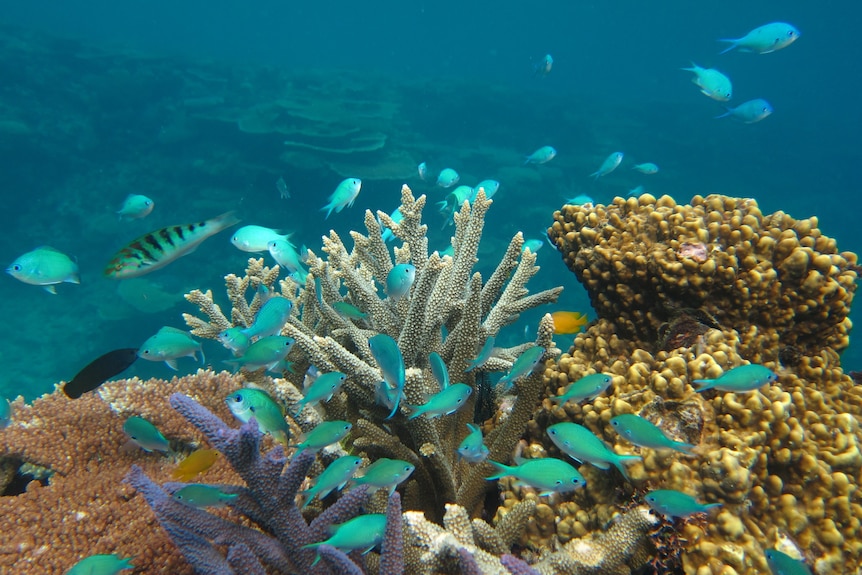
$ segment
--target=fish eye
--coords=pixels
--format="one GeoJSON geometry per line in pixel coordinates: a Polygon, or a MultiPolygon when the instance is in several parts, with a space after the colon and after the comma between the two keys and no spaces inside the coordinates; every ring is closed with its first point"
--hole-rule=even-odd
{"type": "Polygon", "coordinates": [[[556,435],[557,430],[548,430],[549,435],[556,435]]]}
{"type": "Polygon", "coordinates": [[[21,271],[22,267],[20,264],[17,264],[12,266],[12,270],[15,271],[21,271]]]}
{"type": "Polygon", "coordinates": [[[145,355],[149,355],[150,351],[148,350],[143,350],[143,354],[145,355]]]}
{"type": "Polygon", "coordinates": [[[238,403],[242,401],[242,396],[238,394],[237,393],[234,397],[234,401],[238,403]]]}

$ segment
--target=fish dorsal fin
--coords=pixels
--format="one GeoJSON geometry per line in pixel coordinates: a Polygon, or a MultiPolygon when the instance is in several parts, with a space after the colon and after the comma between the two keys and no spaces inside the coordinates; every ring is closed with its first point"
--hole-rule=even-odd
{"type": "Polygon", "coordinates": [[[180,329],[169,326],[163,326],[159,331],[159,333],[166,333],[189,336],[191,335],[188,332],[180,329]]]}
{"type": "Polygon", "coordinates": [[[62,253],[61,251],[51,246],[46,245],[42,245],[35,248],[33,251],[48,251],[56,253],[62,253]]]}
{"type": "Polygon", "coordinates": [[[514,458],[514,461],[517,466],[519,466],[531,460],[527,459],[520,455],[516,455],[514,458]]]}

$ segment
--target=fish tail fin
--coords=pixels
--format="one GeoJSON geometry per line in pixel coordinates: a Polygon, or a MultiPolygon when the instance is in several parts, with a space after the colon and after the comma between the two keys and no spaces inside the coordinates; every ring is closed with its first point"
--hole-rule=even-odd
{"type": "Polygon", "coordinates": [[[612,462],[614,466],[618,469],[624,478],[629,482],[630,478],[624,465],[623,464],[624,462],[638,460],[642,460],[642,456],[636,455],[617,455],[612,462]]]}
{"type": "Polygon", "coordinates": [[[694,451],[696,447],[694,444],[684,442],[674,441],[671,447],[676,450],[690,455],[694,455],[694,451]]]}
{"type": "Polygon", "coordinates": [[[412,420],[419,417],[424,413],[420,406],[414,406],[405,404],[407,408],[412,412],[408,417],[408,420],[412,420]]]}
{"type": "Polygon", "coordinates": [[[731,51],[736,48],[737,48],[737,44],[738,40],[736,39],[719,39],[718,42],[726,42],[731,44],[718,54],[721,55],[731,51]]]}
{"type": "Polygon", "coordinates": [[[315,494],[312,489],[307,489],[309,490],[304,490],[299,493],[304,497],[306,497],[305,501],[301,507],[301,510],[305,509],[314,498],[315,494]]]}
{"type": "Polygon", "coordinates": [[[699,386],[696,390],[696,392],[700,393],[709,389],[712,389],[715,382],[715,379],[699,379],[691,381],[693,384],[697,384],[699,386]]]}
{"type": "Polygon", "coordinates": [[[704,510],[707,510],[712,509],[717,507],[721,507],[723,505],[720,503],[711,503],[713,504],[708,504],[704,505],[704,510]]]}
{"type": "Polygon", "coordinates": [[[486,477],[487,480],[493,480],[500,479],[510,474],[512,469],[511,467],[498,462],[492,460],[488,460],[488,463],[492,464],[497,468],[498,472],[491,476],[486,477]]]}
{"type": "Polygon", "coordinates": [[[236,215],[235,211],[229,211],[217,216],[211,220],[219,230],[222,230],[232,226],[242,221],[236,215]]]}

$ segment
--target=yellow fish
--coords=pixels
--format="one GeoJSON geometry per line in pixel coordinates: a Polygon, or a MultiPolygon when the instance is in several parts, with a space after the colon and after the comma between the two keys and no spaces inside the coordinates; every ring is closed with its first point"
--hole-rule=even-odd
{"type": "Polygon", "coordinates": [[[198,475],[208,470],[215,462],[219,456],[219,452],[213,449],[198,449],[182,460],[173,471],[172,475],[174,479],[185,482],[190,482],[198,475]]]}
{"type": "Polygon", "coordinates": [[[551,314],[554,322],[554,333],[558,335],[579,333],[589,322],[585,314],[579,312],[563,311],[558,311],[551,314]]]}

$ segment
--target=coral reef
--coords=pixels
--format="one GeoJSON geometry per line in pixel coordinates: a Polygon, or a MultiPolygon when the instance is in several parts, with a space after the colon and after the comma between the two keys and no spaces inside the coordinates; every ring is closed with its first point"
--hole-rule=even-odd
{"type": "MultiPolygon", "coordinates": [[[[780,541],[793,540],[815,572],[850,572],[858,567],[862,552],[856,540],[862,514],[858,499],[862,454],[859,449],[862,390],[841,370],[839,351],[847,346],[850,323],[847,316],[855,289],[856,254],[838,252],[835,241],[820,233],[816,218],[796,220],[781,212],[764,216],[753,200],[718,196],[694,197],[690,205],[677,204],[669,197],[616,198],[609,206],[563,206],[548,233],[567,263],[587,289],[599,317],[547,371],[547,395],[558,395],[568,384],[593,371],[615,375],[610,391],[589,404],[556,406],[546,400],[527,430],[529,450],[559,453],[543,434],[546,425],[569,420],[589,427],[620,453],[640,453],[644,461],[627,467],[637,489],[662,487],[693,492],[702,500],[724,504],[708,523],[682,522],[678,533],[683,550],[681,561],[686,573],[754,574],[767,571],[763,551],[780,541]],[[674,438],[699,444],[694,457],[631,446],[613,431],[608,419],[621,413],[640,413],[674,438]],[[764,364],[778,373],[778,381],[750,393],[694,392],[692,380],[716,377],[730,368],[749,362],[764,364]],[[691,246],[697,243],[707,247],[706,258],[691,246]]],[[[586,465],[581,468],[588,481],[582,497],[557,506],[543,524],[549,535],[564,541],[600,527],[631,488],[616,472],[603,472],[586,465]]],[[[506,496],[523,498],[515,489],[506,496]]]]}
{"type": "MultiPolygon", "coordinates": [[[[459,462],[455,449],[467,431],[466,423],[472,422],[478,389],[459,412],[438,420],[407,419],[409,405],[423,404],[425,395],[439,390],[428,365],[428,354],[435,350],[444,360],[451,380],[474,386],[486,371],[505,371],[525,348],[536,345],[546,348],[545,358],[554,355],[553,328],[549,315],[540,322],[536,342],[496,350],[493,358],[480,369],[464,372],[485,339],[516,320],[521,312],[556,300],[561,287],[529,295],[525,285],[537,271],[534,253],[522,250],[523,236],[516,233],[496,269],[486,281],[474,269],[486,211],[492,203],[481,191],[472,204],[466,202],[455,216],[454,255],[441,257],[435,252],[429,255],[425,227],[420,221],[426,196],[415,198],[406,185],[402,188],[401,223],[395,223],[383,211],[376,214],[403,244],[395,249],[394,261],[382,237],[382,226],[369,210],[364,217],[367,235],[351,232],[354,247],[349,253],[336,231],[324,238],[325,260],[310,252],[308,260],[310,275],[299,294],[291,280],[281,281],[281,294],[295,300],[295,313],[281,332],[297,340],[289,358],[295,363],[295,374],[286,374],[283,396],[288,404],[296,404],[305,370],[310,364],[323,371],[341,371],[349,375],[344,392],[322,407],[327,419],[346,419],[354,423],[351,448],[371,459],[386,457],[407,460],[418,468],[405,487],[405,508],[420,509],[439,520],[445,503],[455,502],[476,513],[484,497],[490,465],[459,462]],[[389,410],[375,401],[382,378],[368,346],[368,339],[379,332],[396,339],[407,367],[402,411],[382,427],[389,410]],[[384,285],[391,269],[402,262],[416,266],[416,278],[409,297],[394,300],[380,295],[377,285],[384,285]],[[369,315],[360,324],[339,316],[331,304],[346,301],[369,315]]],[[[212,337],[229,325],[246,325],[249,320],[245,290],[258,284],[273,285],[275,276],[263,276],[262,263],[252,261],[245,282],[228,277],[228,294],[234,306],[230,324],[209,295],[194,291],[189,297],[210,320],[185,315],[196,336],[212,337]]],[[[538,373],[520,381],[513,412],[486,435],[491,459],[508,460],[541,396],[542,376],[538,373]]],[[[297,423],[305,429],[320,416],[304,410],[297,423]]]]}
{"type": "MultiPolygon", "coordinates": [[[[27,405],[16,401],[12,422],[0,432],[0,459],[22,471],[41,469],[48,477],[41,482],[32,478],[24,492],[0,497],[0,527],[6,535],[0,551],[0,571],[19,574],[63,574],[78,560],[93,553],[117,553],[132,558],[142,574],[168,572],[179,575],[191,575],[192,569],[157,524],[141,498],[122,480],[131,465],[138,465],[151,477],[168,482],[179,457],[206,443],[168,404],[166,389],[191,395],[222,417],[231,417],[222,398],[242,385],[242,380],[229,374],[200,371],[196,374],[171,380],[123,380],[106,384],[74,401],[58,390],[27,405]],[[156,424],[171,441],[176,455],[146,453],[136,447],[123,447],[127,440],[121,426],[129,415],[141,415],[156,424]]],[[[225,461],[219,459],[202,480],[234,485],[241,480],[225,461]]]]}

